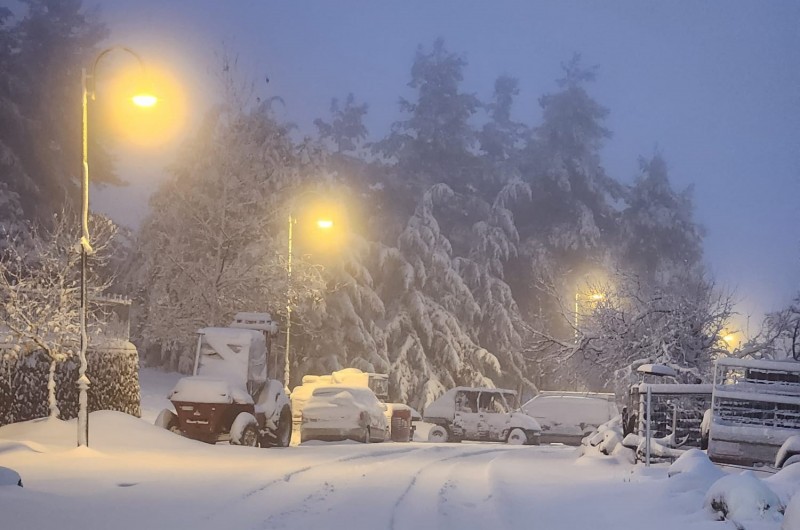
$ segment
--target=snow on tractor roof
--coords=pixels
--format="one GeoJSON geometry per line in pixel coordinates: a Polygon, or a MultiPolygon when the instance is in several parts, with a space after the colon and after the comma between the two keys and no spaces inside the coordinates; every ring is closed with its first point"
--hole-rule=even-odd
{"type": "Polygon", "coordinates": [[[233,384],[240,385],[247,383],[263,384],[267,380],[266,367],[267,346],[264,334],[258,330],[239,328],[224,328],[209,327],[198,330],[200,341],[195,375],[213,376],[222,378],[233,384]]]}

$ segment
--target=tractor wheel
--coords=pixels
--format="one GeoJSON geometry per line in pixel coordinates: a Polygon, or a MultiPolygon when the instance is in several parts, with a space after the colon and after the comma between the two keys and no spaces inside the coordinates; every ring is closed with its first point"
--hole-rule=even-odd
{"type": "Polygon", "coordinates": [[[155,426],[168,430],[177,434],[181,434],[178,419],[175,413],[168,409],[163,409],[157,417],[154,423],[155,426]]]}
{"type": "Polygon", "coordinates": [[[259,446],[259,433],[257,421],[253,415],[246,412],[241,412],[235,419],[231,427],[230,434],[231,438],[230,443],[234,445],[240,445],[254,447],[259,446]]]}

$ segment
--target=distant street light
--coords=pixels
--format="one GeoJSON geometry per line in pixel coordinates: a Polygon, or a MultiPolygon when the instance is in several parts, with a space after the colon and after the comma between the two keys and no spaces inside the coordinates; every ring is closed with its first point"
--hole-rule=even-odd
{"type": "MultiPolygon", "coordinates": [[[[578,336],[579,322],[579,317],[581,294],[579,291],[576,291],[575,296],[575,331],[576,341],[578,336]]],[[[605,294],[598,292],[594,292],[583,298],[584,300],[596,303],[605,298],[605,294]]]]}
{"type": "MultiPolygon", "coordinates": [[[[290,348],[291,326],[292,302],[292,273],[293,251],[293,225],[298,221],[290,210],[288,217],[288,248],[287,271],[287,302],[286,309],[287,313],[286,326],[286,339],[285,354],[284,377],[285,388],[288,388],[290,383],[290,348]]],[[[315,224],[318,229],[326,231],[331,230],[334,226],[334,221],[328,217],[317,216],[315,224]]]]}
{"type": "MultiPolygon", "coordinates": [[[[144,64],[139,56],[129,48],[123,47],[110,47],[100,52],[93,61],[90,73],[82,68],[82,177],[81,184],[82,198],[81,221],[81,236],[80,245],[81,249],[80,268],[80,326],[79,377],[77,383],[79,390],[78,432],[77,441],[78,446],[88,446],[88,389],[90,382],[86,375],[87,365],[86,353],[88,342],[88,337],[86,328],[87,310],[87,296],[86,273],[87,255],[93,252],[88,228],[89,192],[88,132],[88,99],[95,100],[96,76],[97,66],[101,59],[113,51],[119,50],[132,55],[138,62],[143,74],[145,71],[144,64]]],[[[153,94],[139,93],[130,98],[135,105],[143,107],[151,107],[157,103],[157,99],[153,94]]]]}

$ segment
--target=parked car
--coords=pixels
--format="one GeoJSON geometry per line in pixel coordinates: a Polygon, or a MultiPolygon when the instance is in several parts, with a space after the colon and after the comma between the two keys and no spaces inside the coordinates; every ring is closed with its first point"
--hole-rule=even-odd
{"type": "Polygon", "coordinates": [[[566,391],[543,391],[522,406],[522,411],[537,420],[542,429],[540,437],[541,443],[561,443],[569,445],[580,445],[582,439],[619,414],[613,393],[570,392],[566,391]]]}
{"type": "Polygon", "coordinates": [[[386,418],[387,406],[379,401],[372,390],[366,387],[356,387],[336,385],[315,388],[310,398],[303,408],[301,424],[301,441],[316,440],[342,440],[349,439],[366,443],[383,441],[387,438],[389,427],[386,418]]]}
{"type": "Polygon", "coordinates": [[[0,466],[0,486],[17,486],[22,487],[23,485],[22,480],[20,476],[17,472],[12,469],[5,467],[0,466]]]}
{"type": "Polygon", "coordinates": [[[511,444],[538,445],[541,428],[535,419],[518,410],[516,392],[504,389],[458,387],[448,391],[425,408],[423,416],[425,422],[436,424],[429,431],[428,440],[432,442],[459,442],[464,440],[506,442],[511,444]]]}

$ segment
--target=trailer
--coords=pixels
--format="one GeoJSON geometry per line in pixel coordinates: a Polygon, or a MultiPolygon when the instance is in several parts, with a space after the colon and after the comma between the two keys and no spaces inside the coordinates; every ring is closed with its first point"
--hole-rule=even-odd
{"type": "Polygon", "coordinates": [[[717,360],[715,367],[712,410],[709,431],[708,455],[713,461],[750,466],[774,463],[779,449],[791,436],[800,434],[800,361],[774,361],[725,358],[717,360]]]}

